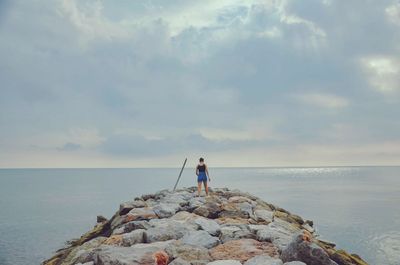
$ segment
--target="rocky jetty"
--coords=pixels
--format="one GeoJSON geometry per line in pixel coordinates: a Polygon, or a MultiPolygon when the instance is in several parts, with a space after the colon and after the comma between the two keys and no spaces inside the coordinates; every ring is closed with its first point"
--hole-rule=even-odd
{"type": "Polygon", "coordinates": [[[56,252],[55,256],[43,262],[44,265],[70,265],[74,264],[95,265],[126,265],[143,264],[200,265],[204,264],[215,265],[305,265],[368,265],[357,254],[350,254],[343,250],[337,250],[334,244],[318,239],[313,227],[313,223],[248,193],[224,188],[211,190],[209,197],[197,197],[196,187],[179,189],[174,192],[163,190],[153,194],[144,195],[128,202],[122,203],[114,216],[110,219],[99,216],[97,225],[79,239],[70,241],[66,247],[56,252]]]}

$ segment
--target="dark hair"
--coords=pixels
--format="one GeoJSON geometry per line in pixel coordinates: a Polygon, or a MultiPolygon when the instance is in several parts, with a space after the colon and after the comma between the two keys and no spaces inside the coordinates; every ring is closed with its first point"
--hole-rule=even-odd
{"type": "Polygon", "coordinates": [[[204,162],[204,158],[201,157],[199,160],[200,162],[204,162]]]}

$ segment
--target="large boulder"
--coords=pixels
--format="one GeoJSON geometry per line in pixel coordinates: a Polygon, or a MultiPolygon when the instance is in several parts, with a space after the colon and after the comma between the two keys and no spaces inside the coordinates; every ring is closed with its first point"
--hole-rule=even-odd
{"type": "Polygon", "coordinates": [[[183,223],[174,220],[166,219],[162,219],[160,220],[153,220],[149,223],[153,226],[147,229],[145,233],[145,242],[150,243],[152,242],[163,241],[174,239],[179,239],[185,235],[191,228],[183,223]]]}
{"type": "Polygon", "coordinates": [[[202,218],[200,217],[194,220],[195,225],[196,224],[203,230],[207,232],[211,235],[213,236],[217,236],[220,234],[221,230],[220,231],[220,226],[216,221],[205,218],[202,218]]]}
{"type": "Polygon", "coordinates": [[[309,265],[338,265],[337,263],[330,259],[328,254],[324,250],[324,249],[320,247],[316,244],[312,242],[304,241],[303,239],[303,235],[304,234],[300,233],[295,235],[289,245],[282,251],[281,258],[284,262],[297,261],[301,261],[309,265]]]}
{"type": "Polygon", "coordinates": [[[212,260],[212,259],[209,254],[208,249],[201,246],[195,246],[191,245],[183,244],[180,242],[175,242],[177,243],[170,244],[165,250],[171,259],[176,260],[178,259],[178,261],[182,260],[187,262],[199,264],[200,263],[207,263],[212,260]]]}
{"type": "Polygon", "coordinates": [[[184,235],[181,239],[181,242],[185,244],[203,247],[208,249],[213,247],[219,244],[220,240],[216,237],[211,236],[208,232],[201,230],[197,230],[199,231],[190,231],[184,235]]]}
{"type": "Polygon", "coordinates": [[[156,215],[160,218],[166,218],[170,217],[176,213],[180,208],[180,205],[176,203],[159,203],[153,207],[153,209],[156,215]]]}
{"type": "Polygon", "coordinates": [[[153,254],[158,251],[163,250],[170,244],[173,242],[171,241],[167,241],[163,242],[157,242],[149,244],[136,244],[130,247],[108,246],[102,246],[96,249],[96,253],[93,260],[95,264],[108,265],[154,265],[154,261],[153,254]]]}

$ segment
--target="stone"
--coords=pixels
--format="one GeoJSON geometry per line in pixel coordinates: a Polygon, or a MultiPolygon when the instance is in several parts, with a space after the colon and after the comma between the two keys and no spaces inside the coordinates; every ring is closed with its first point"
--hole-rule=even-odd
{"type": "Polygon", "coordinates": [[[125,222],[129,222],[137,220],[147,220],[155,218],[159,218],[151,207],[144,207],[142,208],[135,208],[133,209],[126,215],[125,222]]]}
{"type": "Polygon", "coordinates": [[[262,241],[271,242],[275,245],[281,250],[287,247],[292,240],[294,234],[301,231],[300,229],[285,221],[277,219],[275,219],[274,222],[269,223],[265,229],[261,229],[256,232],[257,240],[262,241]]]}
{"type": "Polygon", "coordinates": [[[232,240],[244,238],[249,238],[254,239],[256,238],[255,234],[250,231],[246,225],[225,225],[221,227],[221,231],[220,240],[224,243],[230,240],[232,240]]]}
{"type": "Polygon", "coordinates": [[[220,234],[221,230],[220,231],[220,226],[216,221],[204,218],[198,218],[194,220],[194,224],[195,223],[203,230],[207,232],[211,235],[213,236],[217,236],[220,234]]]}
{"type": "Polygon", "coordinates": [[[120,204],[119,214],[121,215],[125,215],[126,214],[131,210],[134,208],[138,208],[145,207],[147,206],[145,202],[141,200],[133,200],[135,201],[131,201],[125,202],[120,204]]]}
{"type": "Polygon", "coordinates": [[[237,260],[219,260],[215,261],[212,262],[206,264],[208,265],[241,265],[241,263],[237,260]]]}
{"type": "Polygon", "coordinates": [[[173,261],[168,264],[170,265],[191,265],[191,263],[179,257],[173,260],[173,261]]]}
{"type": "Polygon", "coordinates": [[[208,232],[201,230],[197,230],[199,231],[191,231],[183,236],[180,241],[185,244],[197,246],[201,246],[208,249],[213,247],[219,244],[220,240],[216,237],[211,236],[208,232]]]}
{"type": "Polygon", "coordinates": [[[214,202],[206,202],[206,203],[194,209],[193,213],[207,218],[211,218],[213,219],[217,218],[220,212],[221,212],[221,208],[220,205],[214,202]]]}
{"type": "Polygon", "coordinates": [[[231,260],[239,260],[240,262],[244,262],[255,256],[262,255],[268,255],[272,257],[278,257],[278,250],[272,243],[266,242],[260,242],[253,239],[239,239],[237,240],[231,240],[227,242],[210,249],[210,253],[211,257],[215,260],[222,260],[226,259],[231,260]]]}
{"type": "Polygon", "coordinates": [[[300,261],[290,261],[292,262],[287,262],[283,264],[285,265],[308,265],[300,261]]]}
{"type": "Polygon", "coordinates": [[[273,221],[273,215],[274,215],[273,211],[271,211],[263,209],[257,209],[259,210],[255,210],[254,213],[256,219],[255,220],[259,222],[261,221],[265,221],[268,222],[268,223],[273,221]]]}
{"type": "Polygon", "coordinates": [[[185,261],[192,263],[207,263],[212,260],[208,252],[208,249],[200,246],[195,246],[191,245],[183,244],[180,242],[176,242],[178,243],[170,244],[165,250],[172,259],[176,259],[179,258],[185,261]]]}
{"type": "Polygon", "coordinates": [[[153,207],[153,209],[156,215],[160,218],[166,218],[170,217],[176,213],[180,208],[180,205],[175,203],[160,203],[153,207]]]}
{"type": "Polygon", "coordinates": [[[131,231],[133,232],[126,233],[122,235],[122,246],[128,247],[133,245],[137,243],[144,243],[145,239],[144,237],[145,233],[146,230],[142,229],[138,229],[136,230],[131,231]]]}
{"type": "Polygon", "coordinates": [[[248,260],[243,264],[246,265],[283,265],[283,264],[282,260],[275,258],[273,258],[267,255],[258,255],[248,260]]]}
{"type": "Polygon", "coordinates": [[[97,223],[101,223],[109,221],[106,219],[108,218],[103,217],[105,216],[99,215],[97,217],[97,223]]]}
{"type": "Polygon", "coordinates": [[[145,242],[151,243],[149,242],[164,241],[174,239],[179,239],[184,236],[188,232],[197,228],[197,225],[193,226],[187,223],[180,221],[168,219],[153,219],[148,222],[152,226],[146,230],[145,235],[145,242]]]}
{"type": "Polygon", "coordinates": [[[101,245],[107,238],[105,237],[98,237],[86,242],[79,246],[75,248],[64,258],[63,263],[67,264],[84,263],[90,262],[93,258],[93,250],[97,247],[101,245]]]}
{"type": "Polygon", "coordinates": [[[102,246],[96,249],[96,253],[93,260],[95,264],[110,265],[153,265],[154,261],[153,254],[158,251],[163,250],[173,241],[166,241],[164,242],[158,242],[147,244],[136,244],[130,247],[110,246],[102,246]]]}
{"type": "Polygon", "coordinates": [[[295,235],[289,245],[282,251],[281,258],[284,262],[297,261],[301,261],[309,265],[338,265],[337,263],[330,259],[328,254],[324,251],[325,250],[317,245],[318,244],[308,242],[303,240],[303,235],[304,234],[300,233],[295,235]]]}

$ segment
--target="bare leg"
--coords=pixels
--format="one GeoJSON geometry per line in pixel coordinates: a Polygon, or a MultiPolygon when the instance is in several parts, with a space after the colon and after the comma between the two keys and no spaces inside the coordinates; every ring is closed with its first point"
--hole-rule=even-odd
{"type": "Polygon", "coordinates": [[[206,180],[204,183],[206,194],[207,196],[209,194],[208,189],[208,184],[206,180]]]}
{"type": "Polygon", "coordinates": [[[198,196],[200,196],[201,190],[201,183],[203,182],[198,182],[198,196]]]}

